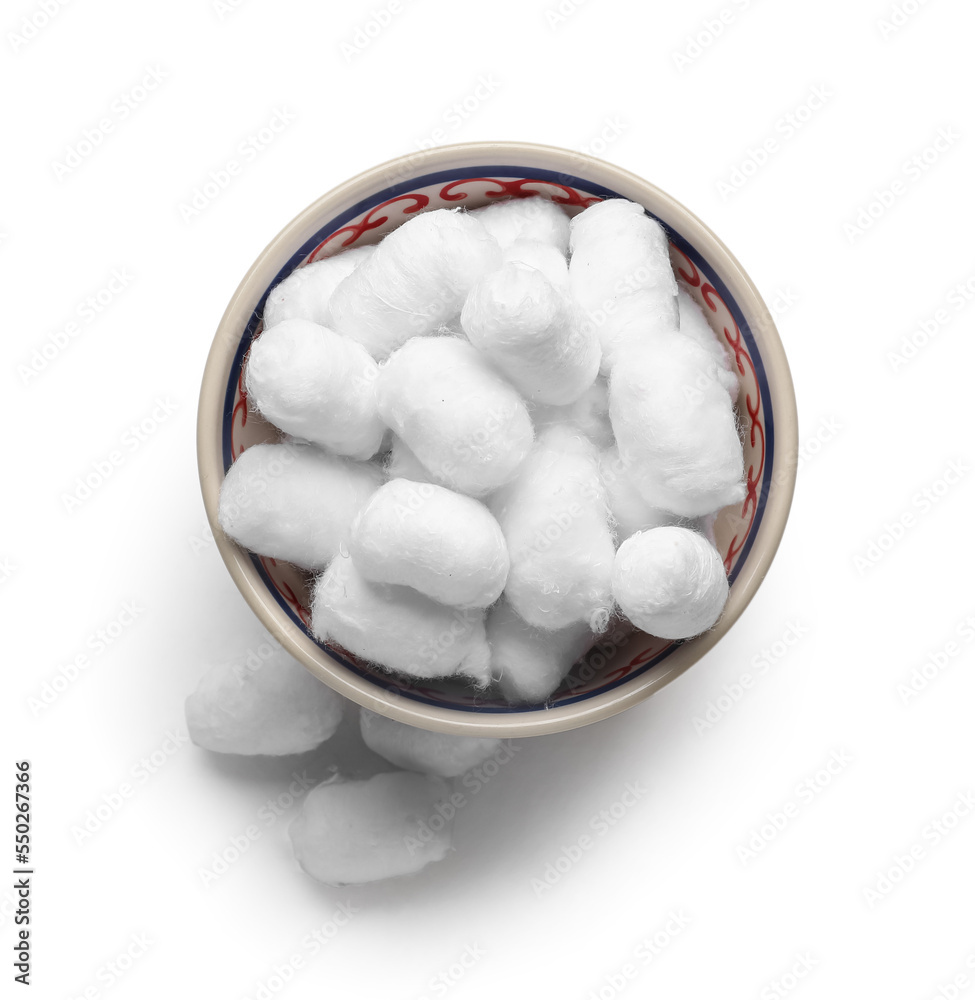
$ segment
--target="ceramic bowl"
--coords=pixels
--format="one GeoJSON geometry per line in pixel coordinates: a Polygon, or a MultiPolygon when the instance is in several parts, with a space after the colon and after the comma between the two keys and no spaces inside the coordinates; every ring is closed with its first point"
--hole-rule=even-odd
{"type": "Polygon", "coordinates": [[[654,185],[609,163],[565,149],[515,142],[485,142],[445,146],[396,159],[362,173],[324,195],[289,223],[260,255],[238,286],[218,327],[204,373],[198,416],[198,461],[204,501],[217,546],[237,586],[262,623],[306,668],[346,697],[381,714],[430,730],[500,737],[528,736],[569,729],[604,719],[641,701],[688,669],[732,627],[761,584],[782,536],[793,494],[797,448],[797,419],[793,386],[785,354],[769,311],[736,258],[698,218],[654,185]],[[574,215],[601,198],[622,197],[642,204],[668,231],[673,268],[732,354],[740,382],[739,409],[748,489],[744,502],[719,514],[714,535],[731,583],[729,603],[717,625],[701,637],[675,643],[614,626],[577,664],[557,693],[543,706],[512,706],[455,683],[408,682],[317,641],[309,632],[309,576],[291,565],[244,551],[220,531],[217,521],[219,488],[229,466],[248,446],[280,436],[249,405],[243,388],[242,363],[260,320],[267,292],[296,268],[350,247],[373,243],[417,213],[439,208],[474,208],[502,198],[538,195],[553,199],[574,215]]]}

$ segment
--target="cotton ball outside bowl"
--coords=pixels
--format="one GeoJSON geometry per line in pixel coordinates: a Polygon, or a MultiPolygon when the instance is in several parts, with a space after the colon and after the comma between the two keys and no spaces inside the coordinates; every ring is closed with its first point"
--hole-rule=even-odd
{"type": "Polygon", "coordinates": [[[202,491],[215,542],[237,586],[262,622],[292,655],[341,694],[376,713],[429,730],[490,738],[519,737],[563,730],[603,719],[639,702],[691,666],[730,629],[754,595],[770,565],[785,526],[794,487],[797,444],[795,401],[787,362],[771,316],[741,265],[701,220],[652,184],[612,165],[569,150],[523,143],[465,143],[412,154],[368,170],[324,195],[283,229],[257,259],[233,296],[217,330],[204,375],[199,407],[198,452],[202,491]],[[234,458],[254,444],[281,439],[249,404],[242,379],[244,358],[260,326],[266,295],[299,267],[350,247],[368,246],[418,213],[438,209],[474,208],[528,195],[549,198],[572,217],[596,200],[618,196],[641,204],[665,227],[675,277],[702,309],[710,327],[728,349],[740,386],[738,412],[743,436],[747,495],[742,503],[719,513],[714,526],[717,547],[731,583],[728,602],[718,624],[700,636],[678,644],[612,623],[544,704],[509,705],[501,698],[454,681],[407,682],[313,638],[310,629],[311,576],[288,563],[258,556],[236,545],[218,529],[216,514],[220,486],[234,458]]]}

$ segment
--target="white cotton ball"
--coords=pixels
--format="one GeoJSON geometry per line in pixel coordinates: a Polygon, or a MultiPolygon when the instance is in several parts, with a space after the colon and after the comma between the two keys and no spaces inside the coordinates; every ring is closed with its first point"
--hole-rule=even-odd
{"type": "Polygon", "coordinates": [[[516,612],[532,626],[553,631],[581,621],[598,633],[607,627],[612,606],[611,573],[615,550],[596,449],[571,428],[553,427],[544,432],[512,482],[492,497],[489,506],[505,533],[511,565],[504,594],[516,612]]]}
{"type": "Polygon", "coordinates": [[[579,398],[572,403],[562,406],[536,405],[531,411],[537,435],[541,433],[545,428],[556,425],[571,425],[596,446],[601,449],[609,447],[614,443],[614,437],[608,411],[608,383],[600,376],[579,398]]]}
{"type": "Polygon", "coordinates": [[[392,435],[390,450],[385,460],[385,472],[388,480],[399,479],[405,479],[418,483],[431,482],[435,481],[433,476],[398,436],[392,435]]]}
{"type": "Polygon", "coordinates": [[[491,652],[491,669],[504,698],[511,704],[541,704],[557,690],[575,662],[593,644],[594,636],[586,624],[578,623],[553,631],[536,629],[526,623],[503,599],[489,611],[486,626],[491,652]]]}
{"type": "Polygon", "coordinates": [[[353,524],[348,548],[357,569],[365,579],[376,583],[408,586],[440,603],[461,608],[484,608],[496,602],[504,587],[509,567],[507,548],[500,526],[482,502],[436,485],[395,479],[380,487],[361,511],[353,524]]]}
{"type": "Polygon", "coordinates": [[[715,358],[688,337],[658,337],[639,347],[629,346],[610,378],[610,416],[621,458],[635,486],[648,504],[691,518],[711,512],[744,499],[742,444],[738,436],[736,417],[728,393],[718,378],[715,358]]]}
{"type": "Polygon", "coordinates": [[[503,262],[519,262],[540,270],[553,285],[560,290],[567,293],[569,288],[569,278],[568,265],[564,252],[557,247],[537,240],[520,239],[502,248],[503,262]]]}
{"type": "Polygon", "coordinates": [[[682,527],[667,526],[639,532],[623,542],[618,551],[613,570],[613,594],[623,613],[641,630],[664,639],[677,640],[693,637],[709,629],[718,620],[728,598],[729,587],[724,567],[715,548],[698,532],[682,527]]]}
{"type": "Polygon", "coordinates": [[[267,329],[251,345],[245,370],[245,384],[248,397],[267,420],[286,432],[343,455],[362,460],[371,459],[381,445],[385,429],[376,409],[375,382],[378,376],[378,365],[361,345],[326,328],[304,319],[289,319],[267,329]]]}
{"type": "Polygon", "coordinates": [[[450,798],[450,788],[442,778],[405,771],[378,774],[367,780],[329,781],[310,790],[288,831],[296,861],[309,876],[331,886],[363,884],[418,872],[432,862],[441,861],[451,848],[453,820],[444,819],[443,803],[450,798]]]}
{"type": "Polygon", "coordinates": [[[471,215],[478,219],[503,248],[519,240],[533,240],[554,246],[564,255],[568,249],[569,239],[569,218],[561,207],[550,199],[540,196],[532,196],[525,198],[514,198],[492,203],[472,211],[471,215]]]}
{"type": "Polygon", "coordinates": [[[271,290],[267,297],[263,314],[263,324],[266,329],[289,319],[299,318],[327,326],[329,302],[336,286],[373,252],[374,247],[368,246],[343,251],[329,257],[299,267],[271,290]]]}
{"type": "Polygon", "coordinates": [[[437,209],[414,217],[387,235],[370,257],[340,284],[331,297],[329,327],[361,343],[374,358],[382,360],[412,337],[432,334],[458,313],[472,285],[483,275],[501,264],[501,249],[480,223],[468,213],[437,209]]]}
{"type": "Polygon", "coordinates": [[[618,449],[615,445],[603,451],[600,457],[600,471],[606,488],[608,505],[615,525],[617,541],[621,541],[638,531],[678,523],[678,516],[648,504],[630,478],[629,471],[620,458],[618,449]]]}
{"type": "Polygon", "coordinates": [[[378,465],[359,463],[328,454],[313,446],[290,442],[254,445],[243,452],[229,469],[220,491],[218,518],[223,531],[242,546],[258,554],[290,562],[299,567],[312,570],[322,569],[337,553],[356,514],[382,481],[382,472],[378,465]]]}
{"type": "Polygon", "coordinates": [[[678,296],[681,334],[688,336],[709,352],[714,358],[717,364],[717,378],[729,393],[733,403],[737,400],[739,392],[739,382],[734,370],[729,352],[709,324],[702,308],[689,294],[684,288],[680,286],[678,296]]]}
{"type": "Polygon", "coordinates": [[[385,669],[424,679],[437,678],[461,674],[483,687],[489,682],[489,654],[484,631],[484,612],[480,609],[462,609],[447,607],[408,587],[371,583],[362,576],[348,555],[339,553],[315,584],[312,608],[312,629],[318,639],[339,644],[351,653],[385,669]]]}
{"type": "Polygon", "coordinates": [[[677,333],[679,326],[676,280],[671,267],[667,236],[660,224],[648,216],[640,205],[620,199],[608,199],[590,206],[571,221],[570,285],[575,299],[598,333],[602,348],[601,370],[605,375],[613,368],[620,347],[629,343],[638,343],[657,333],[677,333]]]}
{"type": "Polygon", "coordinates": [[[592,328],[582,326],[570,301],[537,269],[518,262],[510,262],[479,280],[470,291],[461,315],[461,325],[469,340],[504,373],[509,380],[529,400],[556,405],[571,403],[592,385],[599,368],[600,347],[592,328]]]}
{"type": "Polygon", "coordinates": [[[314,676],[268,637],[265,641],[272,652],[259,658],[254,652],[246,660],[214,664],[202,678],[195,692],[186,699],[185,710],[188,733],[193,743],[207,750],[242,755],[280,755],[304,753],[317,747],[333,735],[342,717],[344,703],[342,698],[314,676]]]}
{"type": "Polygon", "coordinates": [[[455,337],[415,338],[390,357],[380,369],[377,390],[378,411],[385,422],[399,436],[438,482],[473,496],[483,496],[509,480],[531,446],[535,434],[525,403],[513,387],[497,374],[470,343],[455,337]]]}
{"type": "Polygon", "coordinates": [[[385,717],[362,708],[360,712],[360,725],[362,736],[367,746],[392,764],[411,770],[447,778],[460,776],[484,761],[501,747],[501,740],[430,732],[385,717]]]}

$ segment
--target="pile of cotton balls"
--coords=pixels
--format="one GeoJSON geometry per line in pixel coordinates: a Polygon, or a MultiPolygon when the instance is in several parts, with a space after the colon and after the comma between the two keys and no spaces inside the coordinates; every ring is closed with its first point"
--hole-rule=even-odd
{"type": "Polygon", "coordinates": [[[269,292],[261,332],[249,348],[244,383],[249,403],[285,434],[279,443],[251,446],[234,462],[223,484],[218,518],[225,533],[255,553],[291,562],[315,574],[311,620],[314,635],[388,671],[418,679],[458,677],[516,703],[542,703],[559,687],[574,662],[619,613],[647,633],[674,640],[694,636],[714,625],[728,597],[726,573],[709,531],[718,510],[744,498],[742,449],[735,410],[738,385],[728,354],[689,295],[677,287],[664,230],[638,205],[618,198],[595,203],[571,219],[557,203],[538,196],[495,203],[477,210],[434,210],[415,216],[374,246],[349,250],[299,268],[269,292]]]}
{"type": "MultiPolygon", "coordinates": [[[[314,635],[388,671],[418,679],[458,677],[515,703],[542,703],[558,689],[572,666],[618,614],[662,639],[685,639],[713,626],[725,605],[729,585],[710,530],[718,510],[743,498],[743,459],[734,406],[739,386],[728,355],[692,298],[675,283],[664,230],[637,205],[623,200],[600,201],[572,218],[550,200],[536,196],[472,210],[421,213],[375,246],[345,251],[297,270],[271,291],[244,369],[249,403],[284,434],[279,443],[250,446],[233,464],[222,487],[218,520],[226,534],[255,553],[290,562],[315,574],[311,618],[314,635]]],[[[304,871],[329,885],[358,884],[415,872],[447,855],[453,834],[450,781],[502,750],[499,740],[428,733],[361,709],[358,724],[364,744],[399,769],[363,779],[335,776],[310,791],[289,831],[294,854],[304,871]]],[[[273,755],[306,753],[333,737],[345,703],[268,638],[272,654],[254,670],[233,663],[213,666],[187,701],[187,725],[195,744],[222,753],[273,755]]]]}

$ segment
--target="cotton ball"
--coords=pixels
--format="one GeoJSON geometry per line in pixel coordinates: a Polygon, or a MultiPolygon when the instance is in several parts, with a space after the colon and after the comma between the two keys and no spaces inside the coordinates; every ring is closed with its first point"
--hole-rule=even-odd
{"type": "Polygon", "coordinates": [[[360,712],[360,725],[362,736],[368,747],[394,765],[410,770],[448,778],[462,775],[484,761],[501,747],[501,740],[431,732],[390,719],[362,708],[360,712]]]}
{"type": "Polygon", "coordinates": [[[263,314],[263,324],[266,329],[289,319],[299,318],[327,326],[329,302],[336,286],[374,251],[374,246],[346,250],[324,259],[307,264],[295,270],[285,279],[277,284],[267,296],[263,314]]]}
{"type": "Polygon", "coordinates": [[[742,444],[738,436],[736,418],[728,393],[717,377],[717,364],[709,352],[687,337],[658,337],[642,346],[629,346],[610,378],[610,416],[621,458],[635,486],[648,504],[689,518],[711,512],[744,499],[742,444]]]}
{"type": "Polygon", "coordinates": [[[645,214],[642,206],[620,199],[608,199],[590,206],[571,221],[570,285],[576,300],[586,316],[597,329],[602,348],[601,370],[605,375],[613,368],[621,345],[638,342],[658,332],[676,333],[679,328],[676,281],[671,267],[667,236],[660,224],[645,214]]]}
{"type": "Polygon", "coordinates": [[[312,630],[319,640],[338,644],[350,652],[385,669],[424,679],[439,678],[461,673],[483,688],[489,681],[489,651],[485,636],[483,610],[465,610],[443,606],[409,587],[371,583],[364,578],[348,555],[342,553],[335,558],[315,585],[312,609],[312,630]]]}
{"type": "Polygon", "coordinates": [[[543,273],[553,286],[564,292],[569,292],[569,276],[567,260],[564,254],[558,247],[537,240],[519,239],[502,249],[503,263],[518,262],[535,268],[543,273]]]}
{"type": "Polygon", "coordinates": [[[252,552],[290,562],[299,567],[312,570],[322,569],[336,554],[357,512],[382,481],[382,470],[376,465],[358,463],[328,454],[313,446],[289,442],[277,444],[257,444],[244,451],[231,466],[221,487],[218,514],[220,526],[227,535],[252,552]]]}
{"type": "Polygon", "coordinates": [[[618,551],[613,569],[613,594],[623,613],[641,630],[664,639],[677,640],[695,636],[709,629],[718,619],[727,601],[729,588],[724,566],[715,548],[698,532],[682,527],[664,526],[637,533],[623,542],[618,551]]]}
{"type": "Polygon", "coordinates": [[[254,656],[243,662],[227,662],[213,665],[201,680],[195,692],[186,699],[185,710],[188,733],[193,743],[207,750],[244,755],[280,755],[304,753],[320,745],[333,735],[342,717],[343,699],[313,675],[268,637],[266,641],[272,652],[261,659],[254,656]]]}
{"type": "Polygon", "coordinates": [[[248,396],[264,417],[280,429],[343,455],[362,460],[371,459],[381,445],[385,429],[376,409],[375,388],[379,366],[360,344],[307,320],[290,319],[267,329],[251,345],[245,372],[245,384],[248,396]]]}
{"type": "Polygon", "coordinates": [[[443,803],[450,798],[450,788],[442,778],[405,771],[378,774],[367,780],[330,781],[313,788],[304,799],[299,814],[288,830],[296,861],[306,873],[320,882],[334,886],[362,884],[418,872],[432,862],[441,861],[451,848],[453,820],[444,818],[443,803]]]}
{"type": "Polygon", "coordinates": [[[692,339],[709,352],[714,358],[717,364],[717,379],[728,391],[733,403],[737,400],[739,392],[739,381],[733,369],[730,355],[709,324],[703,310],[682,286],[678,293],[678,299],[680,319],[680,332],[692,339]]]}
{"type": "Polygon", "coordinates": [[[612,446],[614,437],[608,411],[608,386],[606,380],[600,376],[575,402],[562,406],[536,405],[531,411],[537,435],[546,428],[555,425],[571,425],[600,449],[612,446]]]}
{"type": "Polygon", "coordinates": [[[517,613],[531,625],[553,631],[581,621],[598,633],[607,627],[612,606],[611,574],[615,548],[608,521],[608,511],[595,448],[571,428],[552,427],[543,434],[511,484],[494,495],[489,504],[506,537],[511,565],[504,595],[517,613]]]}
{"type": "Polygon", "coordinates": [[[525,403],[513,387],[498,375],[470,343],[455,337],[415,338],[390,357],[380,369],[376,397],[381,417],[406,444],[437,481],[472,496],[483,496],[509,480],[531,447],[535,433],[525,403]]]}
{"type": "Polygon", "coordinates": [[[330,327],[362,344],[377,361],[385,358],[412,337],[432,334],[458,313],[470,288],[482,275],[497,268],[501,262],[501,249],[480,223],[468,213],[438,210],[416,216],[386,236],[373,254],[338,286],[330,301],[330,327]]]}
{"type": "Polygon", "coordinates": [[[472,211],[471,215],[478,219],[503,248],[519,240],[533,240],[554,246],[564,255],[568,249],[569,239],[569,217],[557,203],[540,195],[526,198],[516,198],[495,202],[472,211]]]}
{"type": "Polygon", "coordinates": [[[586,624],[578,623],[552,631],[536,629],[526,623],[504,599],[488,612],[486,627],[491,651],[491,668],[504,698],[511,704],[542,704],[557,690],[575,662],[593,643],[594,637],[586,624]]]}
{"type": "Polygon", "coordinates": [[[387,479],[406,479],[416,483],[434,482],[432,475],[400,438],[393,435],[389,452],[385,460],[385,468],[387,479]]]}
{"type": "Polygon", "coordinates": [[[627,469],[620,458],[618,448],[613,445],[600,455],[600,470],[606,490],[609,509],[616,526],[616,540],[621,541],[638,531],[675,523],[679,520],[677,516],[647,503],[631,480],[627,469]]]}
{"type": "Polygon", "coordinates": [[[461,316],[462,328],[472,343],[502,371],[527,399],[544,403],[563,405],[574,401],[593,383],[599,368],[600,347],[592,328],[582,326],[570,301],[539,270],[518,262],[510,262],[476,282],[466,301],[461,316]]]}
{"type": "Polygon", "coordinates": [[[406,585],[440,603],[461,608],[483,608],[495,603],[504,588],[509,567],[507,548],[500,526],[482,502],[433,484],[397,479],[382,485],[361,511],[353,524],[348,548],[355,566],[364,578],[374,583],[406,585]]]}

